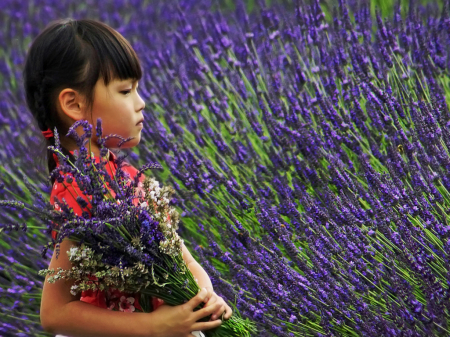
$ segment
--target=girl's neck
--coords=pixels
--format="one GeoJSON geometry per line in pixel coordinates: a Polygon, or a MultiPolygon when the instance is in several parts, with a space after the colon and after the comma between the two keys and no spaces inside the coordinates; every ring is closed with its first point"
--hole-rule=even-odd
{"type": "MultiPolygon", "coordinates": [[[[74,151],[77,150],[79,151],[79,148],[73,142],[73,140],[69,141],[60,137],[60,141],[62,146],[66,149],[73,154],[74,151]]],[[[94,154],[93,156],[96,157],[100,157],[100,149],[91,138],[90,147],[88,142],[86,145],[87,150],[94,154]]],[[[108,157],[109,155],[109,148],[108,150],[108,157]]]]}
{"type": "MultiPolygon", "coordinates": [[[[93,157],[95,158],[99,158],[100,157],[100,153],[98,150],[98,153],[97,153],[93,151],[90,152],[93,153],[93,157]]],[[[108,151],[106,155],[104,156],[107,158],[109,158],[112,152],[111,153],[109,149],[108,150],[108,151]]],[[[78,147],[73,150],[69,150],[70,154],[71,152],[73,155],[75,150],[79,151],[78,147]]]]}

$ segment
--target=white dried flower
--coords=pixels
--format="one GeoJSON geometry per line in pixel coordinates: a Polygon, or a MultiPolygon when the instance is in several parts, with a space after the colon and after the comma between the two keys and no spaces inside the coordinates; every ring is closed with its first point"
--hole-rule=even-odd
{"type": "Polygon", "coordinates": [[[77,294],[77,290],[76,290],[78,287],[78,285],[72,285],[70,292],[73,296],[76,296],[77,294]]]}
{"type": "Polygon", "coordinates": [[[69,252],[68,250],[68,254],[70,260],[71,259],[76,256],[78,251],[78,247],[72,247],[71,247],[69,252]]]}

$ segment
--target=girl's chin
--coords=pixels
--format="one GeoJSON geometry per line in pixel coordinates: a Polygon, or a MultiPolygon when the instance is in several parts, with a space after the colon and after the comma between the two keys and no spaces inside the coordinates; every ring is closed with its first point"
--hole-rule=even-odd
{"type": "Polygon", "coordinates": [[[106,144],[106,147],[111,148],[117,149],[126,149],[131,148],[137,146],[140,142],[141,139],[140,134],[139,136],[132,139],[122,144],[120,148],[118,146],[118,145],[120,142],[121,141],[116,141],[112,144],[106,144]]]}

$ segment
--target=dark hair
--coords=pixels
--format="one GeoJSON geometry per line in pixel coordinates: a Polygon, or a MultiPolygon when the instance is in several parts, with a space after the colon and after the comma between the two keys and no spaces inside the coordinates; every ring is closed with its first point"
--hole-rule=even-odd
{"type": "MultiPolygon", "coordinates": [[[[127,40],[118,32],[104,23],[89,19],[78,20],[67,18],[51,22],[34,40],[27,54],[23,74],[24,86],[27,104],[41,131],[57,128],[60,137],[66,135],[71,125],[64,125],[58,116],[56,103],[59,93],[65,88],[71,88],[76,90],[86,98],[86,103],[92,118],[92,107],[94,99],[94,87],[101,76],[106,86],[115,79],[124,80],[128,79],[141,80],[142,72],[140,62],[135,52],[127,40]]],[[[49,173],[57,166],[51,151],[47,149],[47,161],[49,173]]],[[[62,152],[73,161],[73,155],[62,146],[62,152]]],[[[46,141],[46,146],[55,145],[54,136],[46,141]]]]}

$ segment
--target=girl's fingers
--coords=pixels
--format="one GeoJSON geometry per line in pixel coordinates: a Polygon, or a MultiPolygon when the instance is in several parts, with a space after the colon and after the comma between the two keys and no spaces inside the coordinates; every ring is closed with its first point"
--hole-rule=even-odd
{"type": "Polygon", "coordinates": [[[219,319],[218,319],[214,321],[204,322],[197,322],[193,324],[192,329],[198,330],[200,331],[213,329],[221,325],[222,323],[223,322],[219,319]]]}
{"type": "Polygon", "coordinates": [[[206,288],[203,288],[199,293],[186,303],[182,305],[189,309],[188,310],[192,311],[199,305],[207,299],[211,297],[212,294],[211,291],[206,288]]]}
{"type": "Polygon", "coordinates": [[[208,303],[207,301],[204,307],[209,306],[215,303],[216,301],[217,303],[217,296],[211,296],[213,297],[209,298],[208,303]]]}
{"type": "MultiPolygon", "coordinates": [[[[221,306],[221,303],[219,302],[215,302],[215,303],[207,307],[205,307],[199,310],[194,312],[193,315],[194,320],[197,321],[202,318],[210,315],[217,311],[221,306]]],[[[197,329],[200,330],[202,329],[197,329]]]]}
{"type": "Polygon", "coordinates": [[[222,315],[222,314],[226,309],[225,305],[223,303],[222,305],[218,310],[214,312],[211,318],[211,320],[214,320],[222,315]]]}
{"type": "Polygon", "coordinates": [[[232,311],[231,306],[230,308],[227,304],[226,306],[226,313],[224,317],[224,319],[229,319],[232,315],[232,311]]]}

